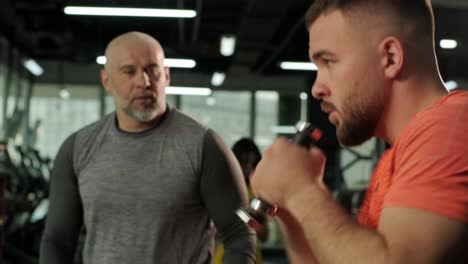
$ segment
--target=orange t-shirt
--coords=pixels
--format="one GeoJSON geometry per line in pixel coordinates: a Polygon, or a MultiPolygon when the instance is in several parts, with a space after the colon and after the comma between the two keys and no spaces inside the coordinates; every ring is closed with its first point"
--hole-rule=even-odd
{"type": "Polygon", "coordinates": [[[382,156],[372,176],[366,196],[358,217],[359,224],[373,228],[377,228],[381,212],[384,207],[406,207],[422,209],[443,215],[461,222],[468,223],[468,92],[455,91],[440,99],[428,108],[420,112],[416,116],[403,131],[392,148],[386,151],[382,156]]]}

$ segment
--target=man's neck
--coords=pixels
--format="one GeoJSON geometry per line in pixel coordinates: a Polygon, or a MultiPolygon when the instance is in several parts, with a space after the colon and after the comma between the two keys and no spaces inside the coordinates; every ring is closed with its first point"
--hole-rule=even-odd
{"type": "Polygon", "coordinates": [[[414,78],[395,84],[391,89],[389,97],[389,101],[377,130],[376,136],[382,138],[392,145],[393,145],[406,127],[419,112],[429,107],[442,97],[448,93],[445,89],[441,80],[437,78],[414,78]]]}

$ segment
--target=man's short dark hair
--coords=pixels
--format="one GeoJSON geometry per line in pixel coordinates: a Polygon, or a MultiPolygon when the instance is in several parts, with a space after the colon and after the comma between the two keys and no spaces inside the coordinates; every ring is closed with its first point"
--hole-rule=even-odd
{"type": "Polygon", "coordinates": [[[255,156],[254,164],[253,165],[255,166],[260,162],[261,158],[261,154],[257,146],[253,140],[249,138],[242,138],[239,140],[233,145],[232,150],[234,154],[239,161],[241,163],[242,163],[241,159],[242,155],[249,153],[253,153],[255,156]]]}
{"type": "Polygon", "coordinates": [[[420,37],[426,38],[430,37],[432,41],[434,30],[434,19],[430,0],[314,0],[314,2],[308,10],[305,16],[306,27],[308,28],[322,15],[332,11],[339,10],[346,14],[363,14],[366,12],[381,13],[380,12],[391,15],[397,19],[401,24],[396,26],[411,28],[412,34],[416,34],[420,37]]]}

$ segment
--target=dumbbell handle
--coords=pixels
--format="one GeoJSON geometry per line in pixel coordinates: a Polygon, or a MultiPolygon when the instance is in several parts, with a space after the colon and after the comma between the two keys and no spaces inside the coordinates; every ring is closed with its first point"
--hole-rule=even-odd
{"type": "MultiPolygon", "coordinates": [[[[277,211],[277,206],[269,203],[260,198],[256,197],[251,200],[249,209],[240,208],[235,212],[240,218],[255,230],[258,231],[265,223],[268,215],[273,217],[277,211]]],[[[315,126],[310,123],[306,122],[299,122],[296,126],[297,131],[295,136],[293,140],[294,143],[308,149],[313,145],[315,145],[322,135],[322,132],[315,126]]]]}

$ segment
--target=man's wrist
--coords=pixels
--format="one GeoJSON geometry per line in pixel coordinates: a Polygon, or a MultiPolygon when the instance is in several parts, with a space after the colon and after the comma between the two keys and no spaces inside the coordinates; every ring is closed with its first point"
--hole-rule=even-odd
{"type": "Polygon", "coordinates": [[[327,195],[327,191],[323,187],[318,184],[312,184],[294,193],[288,197],[285,203],[285,209],[287,210],[301,223],[309,214],[317,209],[317,205],[322,202],[325,195],[327,195]]]}

